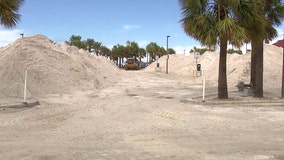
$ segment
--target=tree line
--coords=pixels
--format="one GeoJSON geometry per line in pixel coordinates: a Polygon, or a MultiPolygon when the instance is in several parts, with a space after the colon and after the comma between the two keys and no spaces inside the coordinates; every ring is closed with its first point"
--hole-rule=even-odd
{"type": "Polygon", "coordinates": [[[153,62],[156,56],[160,57],[167,54],[174,54],[176,53],[174,49],[170,48],[168,48],[168,53],[165,48],[161,46],[154,42],[149,43],[146,47],[146,48],[139,47],[138,43],[134,41],[127,41],[125,45],[118,44],[114,46],[110,49],[102,44],[102,42],[95,41],[94,39],[89,38],[86,40],[82,40],[81,36],[77,35],[77,36],[73,35],[69,38],[69,40],[64,42],[68,45],[79,47],[77,48],[82,49],[86,49],[89,53],[93,53],[99,56],[105,56],[113,60],[117,61],[119,65],[121,64],[123,59],[125,58],[132,57],[136,58],[140,60],[148,55],[149,63],[153,62]]]}
{"type": "MultiPolygon", "coordinates": [[[[202,55],[207,51],[215,51],[215,49],[211,50],[207,48],[198,48],[195,46],[194,45],[193,49],[191,49],[189,53],[193,53],[197,52],[201,55],[202,55]]],[[[243,54],[241,50],[240,49],[236,50],[232,48],[227,50],[227,54],[235,54],[233,53],[241,55],[243,54]]]]}

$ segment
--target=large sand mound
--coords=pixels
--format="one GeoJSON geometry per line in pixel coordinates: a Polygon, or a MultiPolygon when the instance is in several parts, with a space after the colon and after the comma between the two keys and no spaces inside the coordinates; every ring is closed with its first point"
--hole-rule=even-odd
{"type": "Polygon", "coordinates": [[[91,56],[82,50],[78,50],[78,48],[65,45],[66,44],[56,45],[52,44],[47,37],[40,35],[29,37],[19,39],[5,47],[0,49],[0,75],[1,79],[0,84],[0,96],[23,97],[24,79],[26,69],[28,73],[27,94],[28,97],[36,97],[47,94],[60,93],[67,93],[75,89],[98,89],[106,86],[119,80],[123,73],[112,63],[103,57],[91,56]]]}
{"type": "MultiPolygon", "coordinates": [[[[265,44],[264,47],[264,91],[279,90],[279,94],[280,92],[282,80],[282,68],[283,52],[282,48],[273,45],[269,45],[265,44]]],[[[227,54],[227,73],[228,87],[231,88],[236,89],[235,85],[236,86],[239,81],[243,81],[246,83],[250,83],[250,70],[251,52],[243,55],[233,54],[227,54]]],[[[169,60],[169,74],[173,74],[185,76],[192,78],[193,70],[196,70],[196,60],[193,54],[188,56],[180,55],[170,55],[169,60]]],[[[207,83],[217,86],[218,78],[218,73],[219,53],[215,52],[207,52],[200,56],[197,60],[202,66],[202,69],[206,74],[207,83]]],[[[165,72],[166,64],[166,56],[164,56],[159,59],[160,66],[162,67],[162,72],[165,72]]],[[[156,62],[150,65],[145,71],[155,71],[156,62]]]]}

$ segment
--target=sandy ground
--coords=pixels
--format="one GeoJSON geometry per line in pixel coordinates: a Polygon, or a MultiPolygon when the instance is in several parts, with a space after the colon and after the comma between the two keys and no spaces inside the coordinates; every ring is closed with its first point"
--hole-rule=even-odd
{"type": "MultiPolygon", "coordinates": [[[[77,91],[70,94],[52,94],[38,99],[41,105],[30,108],[0,108],[0,159],[23,160],[83,159],[88,160],[179,160],[236,160],[240,159],[257,160],[284,160],[284,108],[283,103],[244,106],[243,104],[225,104],[221,105],[203,104],[197,104],[189,100],[193,97],[201,96],[202,88],[200,79],[192,79],[186,76],[169,75],[151,72],[137,71],[129,71],[121,81],[101,90],[93,90],[77,91]]],[[[208,87],[208,94],[213,94],[217,89],[208,87]]]]}

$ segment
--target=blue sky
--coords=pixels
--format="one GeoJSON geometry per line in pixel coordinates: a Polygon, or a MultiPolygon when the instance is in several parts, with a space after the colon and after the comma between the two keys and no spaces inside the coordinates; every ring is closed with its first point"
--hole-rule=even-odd
{"type": "Polygon", "coordinates": [[[120,44],[125,45],[127,40],[134,41],[138,43],[140,47],[144,47],[151,42],[155,42],[161,46],[166,46],[166,36],[170,34],[169,43],[169,48],[175,49],[178,54],[183,54],[185,49],[186,53],[194,46],[200,46],[199,42],[196,41],[185,34],[179,22],[181,18],[181,12],[179,8],[178,0],[145,0],[141,1],[127,0],[53,0],[26,0],[20,11],[21,20],[15,28],[9,29],[0,28],[0,46],[3,46],[20,37],[20,33],[24,33],[26,37],[37,34],[42,34],[46,36],[50,39],[58,43],[62,43],[70,38],[71,35],[80,35],[83,40],[90,38],[100,42],[111,49],[113,45],[120,44]]]}

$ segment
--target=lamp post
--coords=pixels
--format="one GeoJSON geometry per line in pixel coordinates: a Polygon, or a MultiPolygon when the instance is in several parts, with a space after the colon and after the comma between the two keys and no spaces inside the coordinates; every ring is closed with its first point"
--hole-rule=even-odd
{"type": "Polygon", "coordinates": [[[167,54],[166,63],[166,74],[168,74],[168,61],[169,57],[168,48],[168,38],[171,36],[168,36],[170,35],[166,36],[167,40],[167,44],[166,45],[167,49],[166,47],[167,54]]]}

